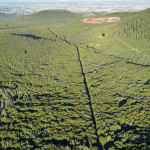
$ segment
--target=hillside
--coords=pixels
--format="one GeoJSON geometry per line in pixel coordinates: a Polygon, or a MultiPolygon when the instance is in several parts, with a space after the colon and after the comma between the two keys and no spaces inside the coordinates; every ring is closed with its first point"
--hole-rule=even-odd
{"type": "Polygon", "coordinates": [[[4,13],[0,13],[0,19],[12,18],[14,16],[12,15],[6,14],[4,13]]]}
{"type": "Polygon", "coordinates": [[[150,40],[149,37],[150,33],[149,32],[150,27],[149,23],[150,15],[150,9],[146,9],[148,10],[140,11],[142,12],[133,13],[132,17],[132,21],[130,21],[131,18],[128,19],[124,21],[122,25],[123,25],[118,32],[118,34],[123,34],[127,36],[128,37],[135,39],[135,40],[140,39],[146,39],[148,41],[150,40]]]}
{"type": "Polygon", "coordinates": [[[74,19],[78,19],[80,16],[77,14],[73,13],[63,10],[49,10],[51,11],[47,10],[49,11],[44,11],[36,13],[36,14],[24,16],[22,17],[22,21],[38,22],[42,23],[42,22],[46,23],[44,22],[59,23],[67,23],[68,21],[72,21],[74,19]]]}
{"type": "Polygon", "coordinates": [[[121,13],[123,14],[118,13],[118,17],[119,16],[123,19],[114,26],[113,27],[112,31],[108,30],[109,38],[108,36],[109,45],[110,47],[103,50],[103,53],[108,54],[109,54],[126,59],[129,63],[133,63],[138,65],[149,66],[150,64],[150,53],[149,48],[150,44],[149,41],[149,36],[150,34],[149,29],[150,9],[147,9],[147,10],[139,12],[133,13],[121,13]]]}
{"type": "Polygon", "coordinates": [[[150,15],[149,9],[144,11],[132,13],[96,14],[91,17],[120,17],[120,20],[112,23],[108,22],[104,22],[100,24],[92,24],[81,22],[90,14],[77,14],[66,11],[45,11],[30,15],[8,19],[4,19],[0,23],[0,63],[0,116],[0,128],[1,132],[0,137],[0,149],[32,149],[77,150],[94,150],[131,149],[135,150],[140,149],[146,150],[150,149],[150,122],[149,118],[150,114],[149,107],[150,109],[150,78],[149,74],[150,60],[150,43],[148,37],[150,37],[149,28],[149,19],[150,15]]]}

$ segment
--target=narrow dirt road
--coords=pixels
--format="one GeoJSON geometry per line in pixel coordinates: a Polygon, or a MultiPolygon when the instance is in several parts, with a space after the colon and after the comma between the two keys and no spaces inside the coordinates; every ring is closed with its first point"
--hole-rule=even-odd
{"type": "Polygon", "coordinates": [[[138,49],[134,48],[126,43],[120,39],[115,35],[115,38],[123,44],[125,45],[134,51],[139,52],[137,53],[141,53],[138,49]]]}

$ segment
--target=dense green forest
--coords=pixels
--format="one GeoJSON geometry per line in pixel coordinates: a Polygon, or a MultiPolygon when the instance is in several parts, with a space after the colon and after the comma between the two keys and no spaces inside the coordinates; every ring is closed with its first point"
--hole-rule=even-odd
{"type": "Polygon", "coordinates": [[[93,14],[77,14],[66,11],[44,11],[31,15],[16,17],[0,13],[0,113],[0,149],[27,149],[74,150],[125,150],[129,149],[136,150],[150,150],[150,45],[150,8],[141,12],[127,13],[101,14],[94,14],[94,17],[120,17],[122,20],[112,23],[90,24],[83,23],[82,19],[89,17],[93,17],[93,14]]]}

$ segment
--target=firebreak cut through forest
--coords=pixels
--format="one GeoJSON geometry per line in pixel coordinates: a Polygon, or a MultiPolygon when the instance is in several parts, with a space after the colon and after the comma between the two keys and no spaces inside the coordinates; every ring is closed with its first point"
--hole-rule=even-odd
{"type": "Polygon", "coordinates": [[[0,149],[28,149],[73,150],[125,150],[129,149],[136,150],[149,150],[150,148],[150,82],[150,9],[142,11],[131,13],[95,14],[95,17],[91,14],[77,14],[66,11],[44,11],[31,15],[16,17],[1,13],[0,16],[0,112],[0,149]],[[114,22],[88,23],[82,21],[87,18],[112,18],[114,17],[121,18],[114,22]]]}

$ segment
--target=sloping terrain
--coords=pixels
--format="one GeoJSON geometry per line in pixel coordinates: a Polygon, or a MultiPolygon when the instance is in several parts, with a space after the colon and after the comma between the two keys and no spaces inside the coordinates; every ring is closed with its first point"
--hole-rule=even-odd
{"type": "Polygon", "coordinates": [[[15,16],[3,13],[0,13],[0,19],[11,18],[15,16]]]}
{"type": "Polygon", "coordinates": [[[32,15],[19,17],[11,19],[6,19],[1,22],[0,35],[0,97],[0,149],[72,149],[84,149],[100,150],[104,149],[108,150],[119,149],[141,149],[145,150],[150,149],[150,119],[150,91],[150,71],[149,50],[150,44],[148,38],[149,32],[145,32],[149,24],[145,17],[150,18],[149,10],[135,13],[118,13],[106,15],[95,15],[95,17],[120,17],[121,20],[113,23],[87,24],[82,22],[85,16],[64,11],[45,11],[32,15]],[[141,38],[135,38],[140,34],[145,35],[141,38]],[[134,27],[139,25],[141,28],[134,27]]]}
{"type": "Polygon", "coordinates": [[[149,16],[150,9],[147,9],[147,10],[139,12],[126,14],[120,14],[121,15],[120,18],[123,15],[123,17],[122,21],[118,22],[117,26],[113,29],[116,34],[108,37],[111,46],[109,50],[108,48],[102,52],[110,54],[123,58],[128,59],[129,64],[130,63],[133,63],[138,65],[142,65],[149,66],[150,64],[150,53],[149,49],[150,43],[149,44],[150,37],[149,39],[150,31],[149,33],[150,24],[149,26],[150,14],[149,16]],[[122,48],[123,46],[123,50],[122,48]]]}

